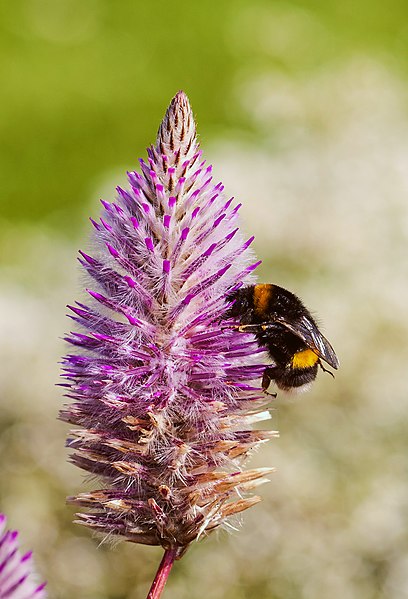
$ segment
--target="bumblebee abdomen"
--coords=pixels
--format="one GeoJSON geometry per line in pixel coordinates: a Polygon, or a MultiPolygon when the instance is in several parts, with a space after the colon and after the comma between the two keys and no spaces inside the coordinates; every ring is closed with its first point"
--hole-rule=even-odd
{"type": "Polygon", "coordinates": [[[317,363],[315,366],[306,368],[301,370],[297,370],[291,369],[282,373],[281,377],[275,380],[276,385],[281,389],[288,392],[294,390],[303,391],[307,390],[310,385],[316,379],[318,368],[317,363]]]}
{"type": "Polygon", "coordinates": [[[314,366],[318,362],[319,358],[315,352],[310,349],[305,349],[302,351],[296,352],[293,356],[291,362],[291,367],[296,370],[301,370],[309,368],[314,366]]]}

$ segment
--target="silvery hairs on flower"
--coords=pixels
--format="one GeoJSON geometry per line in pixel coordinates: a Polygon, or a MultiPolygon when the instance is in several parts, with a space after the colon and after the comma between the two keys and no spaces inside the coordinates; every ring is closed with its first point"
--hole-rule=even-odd
{"type": "Polygon", "coordinates": [[[250,451],[276,434],[270,431],[252,430],[251,423],[269,417],[258,382],[263,370],[262,353],[253,336],[220,326],[220,319],[227,308],[226,294],[244,283],[253,283],[254,257],[249,247],[253,239],[244,240],[237,225],[239,205],[224,197],[222,183],[213,184],[212,168],[203,161],[196,137],[195,124],[187,96],[181,91],[173,99],[160,126],[156,144],[148,149],[148,162],[140,161],[141,172],[129,172],[129,189],[117,188],[117,198],[112,204],[102,200],[103,212],[98,222],[91,219],[94,229],[92,257],[81,251],[80,263],[89,277],[88,299],[69,307],[80,331],[71,332],[65,339],[76,349],[64,359],[65,388],[71,401],[60,414],[62,419],[78,427],[69,433],[68,444],[74,464],[100,478],[100,489],[70,497],[69,502],[87,509],[77,515],[77,521],[108,536],[115,535],[132,542],[174,548],[179,557],[193,540],[203,536],[261,500],[250,491],[265,480],[271,468],[243,470],[242,463],[250,451]]]}
{"type": "Polygon", "coordinates": [[[45,583],[38,585],[32,563],[32,551],[22,555],[19,550],[18,539],[19,535],[18,531],[7,530],[7,520],[4,514],[0,513],[0,599],[46,599],[45,583]]]}

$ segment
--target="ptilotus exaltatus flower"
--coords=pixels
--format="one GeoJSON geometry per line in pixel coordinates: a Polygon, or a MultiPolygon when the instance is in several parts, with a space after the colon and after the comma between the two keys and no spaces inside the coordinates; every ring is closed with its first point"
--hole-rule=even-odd
{"type": "Polygon", "coordinates": [[[222,183],[213,183],[212,167],[205,164],[197,142],[194,118],[186,95],[180,91],[173,99],[160,126],[156,144],[148,149],[148,162],[140,161],[141,172],[130,172],[128,189],[117,188],[117,198],[112,204],[102,200],[103,212],[98,222],[91,219],[94,229],[92,256],[80,251],[80,262],[89,277],[88,299],[69,307],[80,330],[68,334],[67,339],[77,350],[64,359],[67,395],[73,401],[61,412],[62,419],[78,427],[69,433],[72,463],[101,478],[100,489],[70,497],[71,502],[87,510],[78,515],[78,521],[106,535],[118,535],[131,542],[164,546],[168,561],[181,556],[191,542],[208,534],[230,518],[260,501],[250,490],[262,482],[271,469],[243,470],[242,464],[248,453],[275,433],[251,429],[252,423],[269,415],[265,410],[265,396],[260,393],[259,378],[264,369],[255,337],[221,326],[220,319],[228,307],[226,294],[251,281],[257,264],[249,247],[253,239],[244,239],[238,229],[238,205],[224,196],[222,183]]]}
{"type": "Polygon", "coordinates": [[[7,518],[0,512],[0,599],[45,599],[46,595],[45,588],[45,583],[39,585],[35,581],[36,576],[33,570],[32,561],[32,552],[21,554],[18,543],[18,531],[7,530],[7,518]]]}

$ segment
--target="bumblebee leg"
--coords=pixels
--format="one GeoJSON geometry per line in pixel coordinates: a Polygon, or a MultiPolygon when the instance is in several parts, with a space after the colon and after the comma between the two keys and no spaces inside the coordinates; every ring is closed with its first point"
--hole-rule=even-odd
{"type": "Polygon", "coordinates": [[[254,333],[260,332],[262,329],[262,325],[256,324],[240,324],[238,325],[227,325],[222,327],[222,330],[238,330],[239,332],[254,333]]]}
{"type": "Polygon", "coordinates": [[[231,328],[238,330],[239,332],[250,333],[259,333],[265,329],[264,325],[260,324],[242,324],[238,325],[233,325],[231,328]]]}
{"type": "Polygon", "coordinates": [[[278,323],[270,322],[266,323],[250,324],[245,324],[237,325],[236,328],[238,328],[239,332],[248,332],[259,333],[270,330],[271,329],[275,329],[280,326],[279,325],[278,323]]]}
{"type": "Polygon", "coordinates": [[[267,395],[272,396],[276,398],[277,397],[277,393],[271,393],[267,391],[268,388],[270,384],[273,379],[274,369],[273,367],[266,367],[263,374],[262,381],[262,391],[267,395]]]}
{"type": "Polygon", "coordinates": [[[318,363],[323,372],[325,372],[329,374],[334,378],[335,378],[335,375],[329,370],[325,368],[324,367],[321,361],[319,359],[318,363]]]}
{"type": "Polygon", "coordinates": [[[258,324],[244,324],[242,325],[238,325],[237,329],[238,329],[239,332],[253,333],[259,333],[262,327],[258,324]]]}

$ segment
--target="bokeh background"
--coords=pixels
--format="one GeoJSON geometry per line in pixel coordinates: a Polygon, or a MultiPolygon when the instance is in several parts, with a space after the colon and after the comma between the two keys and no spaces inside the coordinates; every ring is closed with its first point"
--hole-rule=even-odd
{"type": "Polygon", "coordinates": [[[0,367],[0,510],[7,513],[10,525],[20,529],[26,547],[34,550],[40,577],[48,579],[50,597],[61,599],[144,599],[160,557],[160,549],[128,545],[100,546],[88,531],[72,524],[73,509],[65,505],[65,496],[80,491],[84,475],[66,462],[64,443],[67,427],[55,419],[63,400],[56,383],[59,357],[64,353],[65,304],[81,296],[76,250],[87,247],[88,215],[99,215],[99,197],[109,200],[151,142],[171,97],[182,87],[190,97],[198,122],[203,150],[230,194],[243,203],[242,224],[246,233],[256,235],[255,251],[264,260],[258,276],[296,291],[318,315],[343,364],[335,380],[321,374],[311,392],[297,399],[280,396],[274,405],[273,426],[281,431],[281,438],[262,448],[252,460],[253,465],[274,465],[279,469],[262,491],[264,502],[246,514],[240,532],[222,532],[193,547],[173,571],[164,596],[170,599],[401,599],[408,597],[408,401],[406,389],[408,319],[407,254],[408,220],[408,4],[402,0],[266,1],[235,0],[163,2],[89,0],[18,0],[0,3],[0,257],[0,367]]]}

